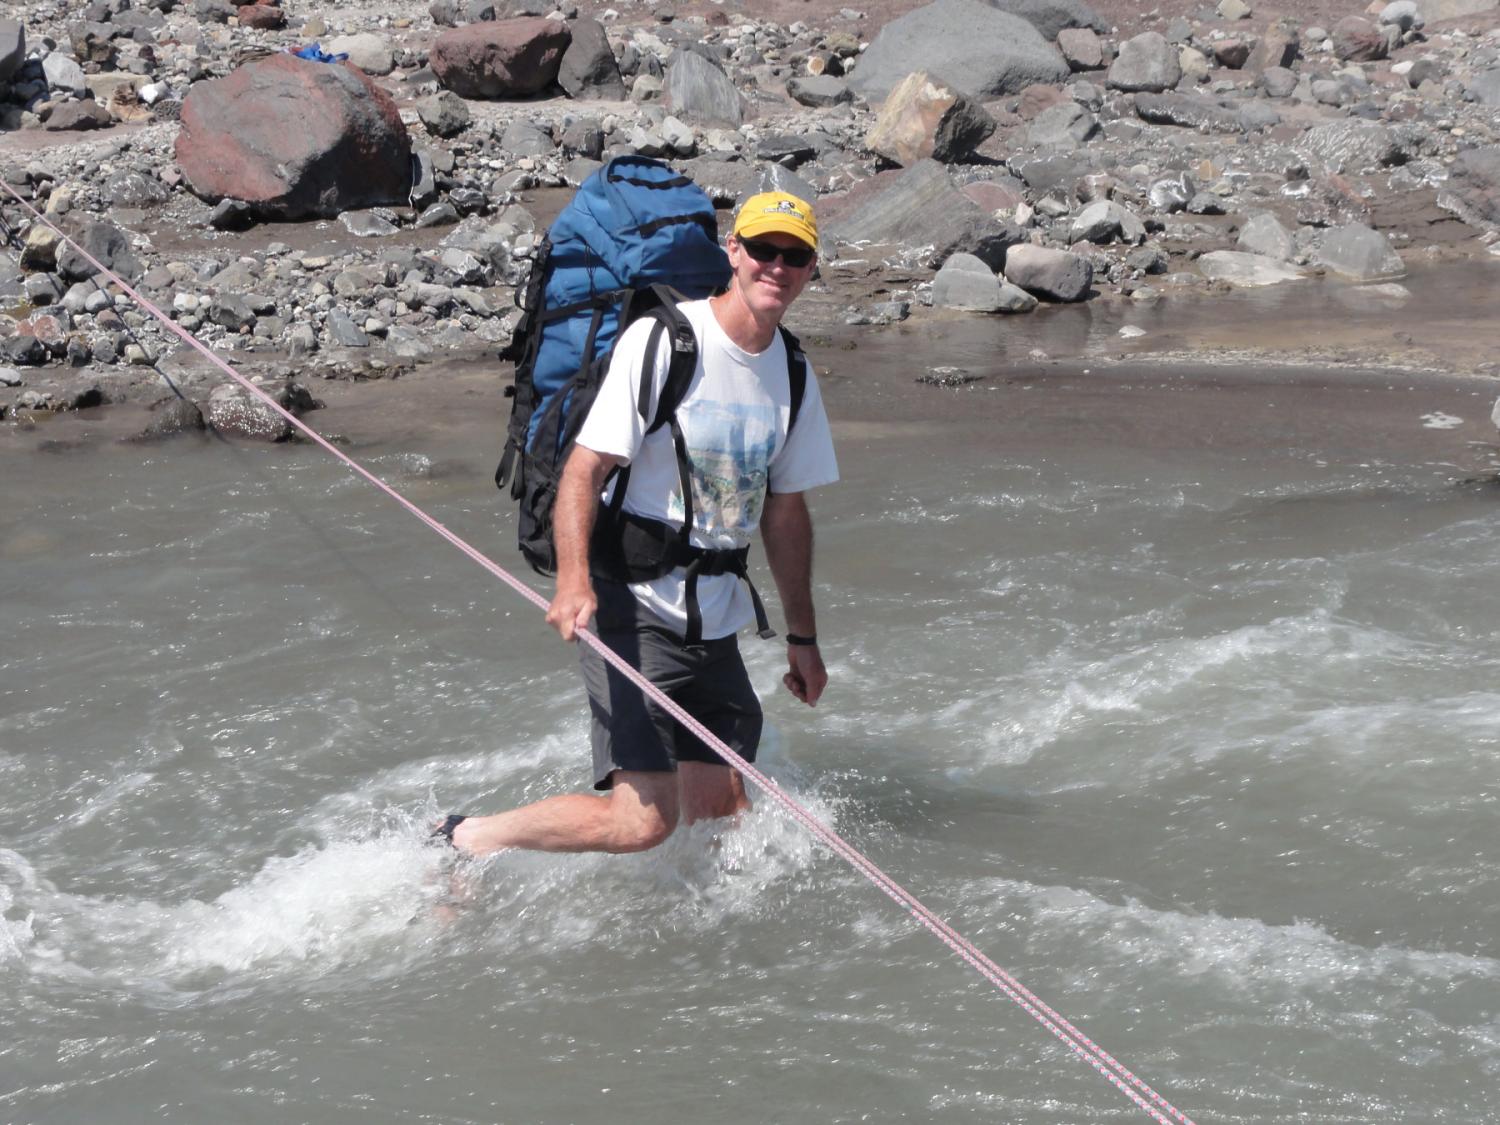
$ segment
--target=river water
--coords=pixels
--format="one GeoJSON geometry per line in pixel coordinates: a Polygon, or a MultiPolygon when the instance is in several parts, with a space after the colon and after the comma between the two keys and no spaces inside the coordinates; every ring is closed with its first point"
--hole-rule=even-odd
{"type": "MultiPolygon", "coordinates": [[[[49,455],[6,438],[0,537],[0,990],[0,1120],[249,1122],[982,1121],[1071,1123],[1145,1119],[1100,1078],[765,801],[734,831],[695,827],[652,854],[624,858],[505,855],[464,873],[457,900],[426,827],[444,811],[489,811],[584,784],[586,727],[572,655],[517,598],[314,449],[233,447],[208,440],[49,455]]],[[[816,711],[777,694],[779,647],[745,639],[753,677],[768,698],[768,772],[1045,999],[1199,1122],[1493,1122],[1500,1075],[1500,786],[1500,603],[1491,385],[1472,380],[1172,370],[995,370],[993,341],[954,328],[941,342],[895,331],[861,352],[825,356],[845,482],[818,495],[820,623],[834,681],[816,711]],[[938,349],[991,378],[954,390],[913,386],[910,367],[938,349]]],[[[482,398],[450,426],[355,443],[372,468],[506,564],[516,558],[489,474],[497,403],[482,398]]]]}

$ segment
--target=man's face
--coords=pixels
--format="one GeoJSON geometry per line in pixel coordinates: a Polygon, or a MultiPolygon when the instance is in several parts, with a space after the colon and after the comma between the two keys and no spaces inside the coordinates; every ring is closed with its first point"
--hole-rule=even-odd
{"type": "Polygon", "coordinates": [[[734,274],[734,283],[743,296],[747,305],[757,314],[773,315],[778,319],[800,294],[812,274],[816,264],[815,253],[802,267],[790,266],[780,254],[769,261],[759,261],[750,251],[755,251],[764,258],[769,247],[796,253],[809,251],[807,244],[792,235],[776,232],[743,239],[733,235],[727,242],[727,251],[734,274]]]}

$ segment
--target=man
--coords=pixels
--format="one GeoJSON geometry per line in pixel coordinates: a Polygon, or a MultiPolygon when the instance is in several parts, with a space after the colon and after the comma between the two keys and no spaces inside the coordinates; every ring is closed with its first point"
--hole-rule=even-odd
{"type": "MultiPolygon", "coordinates": [[[[649,434],[639,405],[642,379],[653,379],[653,405],[667,376],[669,343],[663,340],[656,356],[646,356],[652,321],[640,319],[621,335],[603,384],[562,474],[554,518],[558,585],[546,619],[569,641],[598,614],[597,635],[742,756],[753,761],[761,731],[761,710],[738,650],[736,632],[752,619],[753,601],[745,582],[731,573],[705,574],[689,583],[681,566],[659,579],[626,584],[591,575],[589,550],[612,471],[629,466],[623,511],[680,528],[690,512],[692,546],[717,551],[743,548],[758,525],[786,618],[788,665],[783,684],[806,705],[816,705],[828,678],[818,647],[811,585],[812,523],[803,492],[838,479],[826,413],[810,370],[795,425],[790,427],[792,392],[785,344],[777,328],[816,268],[817,230],[811,206],[791,195],[773,192],[752,196],[739,211],[726,246],[733,277],[723,294],[679,306],[698,339],[697,368],[676,416],[685,440],[692,481],[691,496],[682,496],[678,458],[668,426],[649,434]],[[685,644],[689,633],[701,634],[701,644],[685,644]]],[[[439,831],[467,855],[485,855],[505,848],[626,853],[655,847],[681,822],[732,816],[749,808],[742,777],[586,646],[580,660],[590,700],[596,788],[604,795],[565,794],[493,816],[449,817],[439,831]]]]}

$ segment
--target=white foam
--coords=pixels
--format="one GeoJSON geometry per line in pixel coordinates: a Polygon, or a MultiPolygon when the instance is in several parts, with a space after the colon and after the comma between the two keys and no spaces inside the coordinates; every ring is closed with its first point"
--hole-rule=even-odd
{"type": "Polygon", "coordinates": [[[1033,940],[1054,951],[1064,940],[1075,939],[1088,947],[1110,951],[1120,965],[1135,973],[1148,964],[1165,967],[1177,978],[1213,978],[1218,988],[1231,991],[1264,992],[1268,987],[1302,993],[1332,991],[1355,981],[1392,987],[1470,982],[1500,983],[1500,960],[1443,951],[1414,950],[1388,945],[1370,947],[1339,939],[1314,923],[1269,924],[1258,919],[1226,917],[1216,913],[1190,914],[1151,908],[1133,899],[1117,905],[1085,891],[1068,887],[1039,887],[1010,880],[985,881],[999,896],[1023,901],[1031,911],[1033,940]]]}

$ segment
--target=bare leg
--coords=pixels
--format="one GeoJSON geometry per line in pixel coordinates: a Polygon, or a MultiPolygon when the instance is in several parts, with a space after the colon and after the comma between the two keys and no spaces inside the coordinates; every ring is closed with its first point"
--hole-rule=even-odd
{"type": "Polygon", "coordinates": [[[700,820],[736,817],[750,809],[751,803],[739,771],[726,765],[689,761],[679,763],[678,778],[681,797],[681,811],[684,823],[693,824],[700,820]]]}
{"type": "Polygon", "coordinates": [[[614,787],[605,795],[569,794],[549,798],[496,815],[468,817],[453,832],[454,845],[462,852],[480,857],[507,848],[560,852],[638,852],[657,846],[674,831],[679,815],[678,778],[670,772],[614,771],[614,787]]]}

